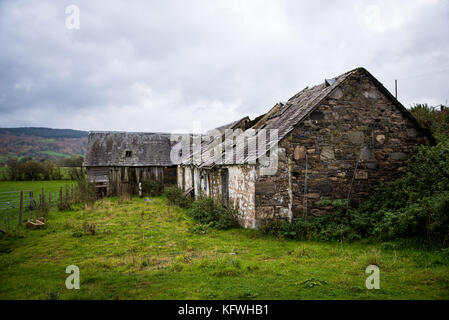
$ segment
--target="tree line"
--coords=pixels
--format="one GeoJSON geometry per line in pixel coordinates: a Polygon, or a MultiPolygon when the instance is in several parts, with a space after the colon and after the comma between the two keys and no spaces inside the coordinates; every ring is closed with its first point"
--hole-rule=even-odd
{"type": "Polygon", "coordinates": [[[17,181],[34,181],[57,180],[75,180],[78,175],[77,168],[82,167],[84,157],[75,155],[70,158],[55,160],[43,160],[45,159],[38,160],[26,157],[20,159],[16,158],[9,158],[6,162],[6,166],[0,176],[0,180],[17,181]]]}

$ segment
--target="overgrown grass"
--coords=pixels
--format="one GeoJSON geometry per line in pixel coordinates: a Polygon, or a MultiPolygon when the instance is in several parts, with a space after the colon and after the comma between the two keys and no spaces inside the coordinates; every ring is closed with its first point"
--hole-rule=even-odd
{"type": "Polygon", "coordinates": [[[155,197],[148,200],[136,198],[130,200],[106,199],[98,202],[91,211],[80,207],[68,212],[51,212],[45,229],[39,230],[20,229],[15,237],[0,237],[0,299],[255,299],[449,299],[449,251],[430,252],[401,247],[397,243],[369,244],[358,242],[350,244],[290,241],[264,236],[258,231],[235,228],[226,231],[210,229],[205,233],[191,232],[196,223],[180,207],[168,206],[165,197],[155,197]],[[381,290],[367,290],[365,268],[372,264],[378,265],[381,273],[381,290]],[[69,290],[65,288],[66,268],[69,264],[80,267],[81,290],[69,290]],[[317,282],[318,286],[308,286],[317,282]]]}

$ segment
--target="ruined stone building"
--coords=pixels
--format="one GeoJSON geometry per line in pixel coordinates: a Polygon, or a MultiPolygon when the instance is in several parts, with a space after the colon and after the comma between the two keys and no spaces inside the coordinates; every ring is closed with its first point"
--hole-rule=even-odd
{"type": "Polygon", "coordinates": [[[238,210],[241,225],[250,228],[256,228],[275,219],[291,220],[297,217],[310,217],[332,213],[332,208],[325,205],[322,200],[348,199],[354,205],[368,198],[378,183],[396,178],[403,170],[406,161],[412,155],[417,144],[434,144],[434,138],[423,129],[402,104],[390,94],[388,90],[365,69],[358,68],[313,87],[307,87],[284,103],[278,103],[266,113],[253,120],[246,117],[227,125],[215,129],[196,140],[195,135],[185,135],[189,143],[188,149],[179,148],[180,143],[175,143],[170,134],[111,132],[90,132],[85,160],[89,180],[107,195],[118,194],[124,190],[135,194],[138,182],[153,180],[166,184],[177,184],[181,189],[195,197],[202,195],[213,197],[238,210]],[[251,141],[256,141],[257,149],[249,147],[251,141]],[[170,158],[176,153],[179,157],[175,162],[170,158]],[[215,139],[208,138],[213,133],[215,139]]]}
{"type": "Polygon", "coordinates": [[[138,193],[138,186],[139,182],[151,181],[158,181],[165,184],[176,184],[176,166],[171,162],[170,157],[171,143],[169,134],[153,133],[107,132],[89,132],[88,141],[84,164],[86,168],[89,181],[93,182],[101,193],[105,195],[116,195],[124,192],[134,194],[138,193]]]}
{"type": "Polygon", "coordinates": [[[322,199],[348,199],[353,205],[367,199],[375,186],[380,182],[396,178],[403,170],[406,161],[414,151],[416,144],[434,144],[434,138],[423,129],[402,104],[390,94],[388,90],[365,69],[358,68],[310,88],[306,88],[295,95],[285,103],[279,103],[266,113],[252,121],[246,118],[218,129],[219,133],[237,127],[241,129],[228,137],[224,136],[214,142],[201,141],[205,156],[196,162],[193,148],[183,155],[177,171],[178,186],[186,191],[190,191],[196,196],[202,194],[216,198],[238,209],[240,222],[244,227],[256,228],[275,219],[291,220],[298,216],[308,217],[332,213],[332,208],[321,204],[322,199]],[[276,140],[260,137],[266,144],[266,148],[255,152],[246,146],[241,153],[237,152],[235,141],[251,129],[277,130],[276,140]],[[265,164],[261,160],[269,156],[276,146],[277,171],[273,174],[263,174],[265,164]],[[229,149],[226,145],[227,140],[233,152],[230,161],[217,161],[217,151],[229,149]]]}

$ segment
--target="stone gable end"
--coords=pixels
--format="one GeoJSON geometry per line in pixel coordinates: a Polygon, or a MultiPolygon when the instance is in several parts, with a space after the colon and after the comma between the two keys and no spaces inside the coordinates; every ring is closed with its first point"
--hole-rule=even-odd
{"type": "Polygon", "coordinates": [[[325,198],[333,200],[338,199],[350,199],[351,204],[357,204],[364,200],[368,199],[374,188],[379,182],[393,179],[399,176],[403,170],[407,159],[413,154],[416,145],[429,143],[425,135],[418,130],[412,122],[394,103],[388,96],[381,91],[366,73],[360,70],[347,79],[315,108],[308,116],[280,141],[279,169],[277,175],[273,176],[260,177],[255,185],[256,199],[256,216],[258,226],[276,218],[291,219],[298,216],[309,217],[333,212],[333,208],[319,203],[325,198]]]}

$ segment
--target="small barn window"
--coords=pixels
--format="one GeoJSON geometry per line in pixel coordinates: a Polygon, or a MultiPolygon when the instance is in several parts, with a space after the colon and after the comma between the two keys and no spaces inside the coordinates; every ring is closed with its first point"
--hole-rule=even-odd
{"type": "Polygon", "coordinates": [[[132,157],[132,151],[127,150],[126,152],[125,150],[125,157],[132,157]]]}

